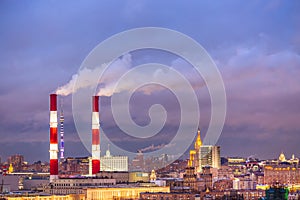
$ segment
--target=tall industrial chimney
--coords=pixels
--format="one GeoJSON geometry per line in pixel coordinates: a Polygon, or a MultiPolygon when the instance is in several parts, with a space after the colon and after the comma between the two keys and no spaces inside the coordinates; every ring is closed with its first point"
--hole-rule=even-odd
{"type": "Polygon", "coordinates": [[[99,126],[99,96],[93,96],[92,99],[92,173],[93,175],[99,172],[100,170],[100,145],[99,126]]]}
{"type": "Polygon", "coordinates": [[[58,146],[57,127],[57,95],[55,94],[50,94],[50,151],[49,149],[50,157],[50,182],[54,181],[53,180],[58,178],[58,161],[57,157],[58,151],[58,146]]]}

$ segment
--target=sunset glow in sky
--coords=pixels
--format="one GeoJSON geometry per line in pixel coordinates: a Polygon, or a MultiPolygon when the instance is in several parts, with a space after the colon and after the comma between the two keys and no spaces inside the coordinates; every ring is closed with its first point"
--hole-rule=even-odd
{"type": "MultiPolygon", "coordinates": [[[[102,41],[115,34],[129,29],[141,27],[164,27],[184,33],[194,39],[205,48],[217,65],[223,78],[227,96],[227,114],[224,128],[218,143],[221,147],[221,156],[246,156],[255,155],[260,158],[276,158],[282,150],[289,159],[293,153],[300,158],[300,11],[300,2],[279,0],[269,1],[239,1],[235,0],[221,1],[138,1],[14,1],[0,1],[0,114],[0,156],[3,160],[9,155],[17,153],[25,155],[26,160],[48,160],[49,122],[49,94],[70,81],[77,72],[82,62],[91,50],[102,41]]],[[[145,148],[152,145],[161,145],[161,141],[167,142],[168,138],[177,127],[178,120],[176,107],[178,103],[170,92],[161,88],[152,92],[137,92],[134,96],[134,105],[131,109],[132,115],[137,124],[144,125],[149,124],[147,114],[149,106],[155,103],[163,104],[170,113],[169,126],[165,127],[161,136],[142,146],[136,146],[138,142],[123,138],[118,141],[120,131],[112,121],[110,113],[106,108],[110,97],[101,97],[102,107],[100,111],[102,128],[115,138],[115,142],[128,149],[137,148],[145,148]]],[[[182,60],[163,52],[146,50],[141,52],[133,52],[123,57],[118,66],[129,68],[153,60],[169,65],[188,76],[199,99],[201,114],[200,125],[202,133],[205,134],[210,116],[210,102],[208,92],[200,77],[195,77],[190,66],[182,60]]],[[[64,100],[65,126],[65,156],[82,156],[89,154],[81,143],[75,129],[72,115],[71,96],[66,96],[64,100]]],[[[108,74],[109,80],[113,79],[113,74],[108,74]]],[[[101,151],[105,152],[106,146],[101,151]]]]}

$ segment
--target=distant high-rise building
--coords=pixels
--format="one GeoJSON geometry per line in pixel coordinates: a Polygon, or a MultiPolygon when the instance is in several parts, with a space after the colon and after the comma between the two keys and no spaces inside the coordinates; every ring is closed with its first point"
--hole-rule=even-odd
{"type": "Polygon", "coordinates": [[[220,169],[221,165],[220,150],[220,146],[204,145],[203,144],[200,148],[199,153],[199,163],[200,169],[201,169],[206,166],[209,166],[215,168],[220,169]]]}
{"type": "Polygon", "coordinates": [[[198,129],[197,136],[196,140],[194,144],[194,149],[190,150],[190,157],[188,162],[188,166],[194,168],[196,173],[200,172],[201,170],[201,166],[199,165],[199,161],[200,155],[199,157],[200,149],[201,145],[202,147],[202,142],[200,133],[200,129],[199,131],[198,129]]]}
{"type": "Polygon", "coordinates": [[[162,166],[166,166],[168,162],[168,155],[166,154],[162,154],[160,157],[160,158],[162,165],[162,166]]]}
{"type": "Polygon", "coordinates": [[[15,154],[17,155],[13,155],[9,157],[8,158],[7,160],[8,164],[12,164],[13,167],[15,172],[18,172],[22,170],[22,165],[24,161],[24,157],[23,155],[15,154]]]}
{"type": "Polygon", "coordinates": [[[109,147],[107,151],[106,150],[106,155],[102,157],[100,157],[100,171],[119,171],[121,172],[128,171],[128,156],[112,156],[110,153],[109,147]]]}
{"type": "Polygon", "coordinates": [[[135,158],[132,160],[131,169],[133,171],[143,171],[145,166],[143,153],[140,151],[139,151],[135,158]]]}

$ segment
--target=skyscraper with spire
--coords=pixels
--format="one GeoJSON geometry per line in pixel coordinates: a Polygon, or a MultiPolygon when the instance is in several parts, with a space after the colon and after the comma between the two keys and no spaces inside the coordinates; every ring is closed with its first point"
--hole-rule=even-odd
{"type": "Polygon", "coordinates": [[[185,175],[184,173],[183,180],[183,184],[185,187],[189,187],[191,191],[196,191],[198,190],[197,181],[197,173],[200,172],[199,161],[199,151],[202,145],[200,131],[198,128],[196,140],[194,144],[194,149],[190,150],[190,156],[188,161],[188,165],[186,168],[185,175]]]}
{"type": "Polygon", "coordinates": [[[198,130],[196,140],[194,144],[194,149],[190,151],[190,157],[188,163],[188,167],[193,168],[194,168],[196,174],[197,173],[202,172],[202,168],[208,166],[219,169],[221,167],[220,152],[220,146],[207,145],[203,145],[201,139],[200,130],[198,130]]]}
{"type": "Polygon", "coordinates": [[[190,157],[188,162],[188,166],[191,167],[193,167],[195,169],[195,173],[197,173],[201,171],[201,169],[199,163],[199,152],[202,145],[201,134],[200,135],[200,131],[198,128],[196,140],[194,144],[194,149],[192,150],[190,150],[190,157]]]}

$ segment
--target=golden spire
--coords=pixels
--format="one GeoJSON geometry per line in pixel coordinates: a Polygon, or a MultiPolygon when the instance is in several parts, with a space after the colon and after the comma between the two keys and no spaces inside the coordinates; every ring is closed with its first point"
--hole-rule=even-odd
{"type": "Polygon", "coordinates": [[[8,173],[13,173],[14,169],[12,165],[12,163],[10,163],[8,171],[8,173]]]}
{"type": "Polygon", "coordinates": [[[199,128],[197,134],[197,138],[194,145],[196,151],[197,150],[201,147],[199,146],[202,146],[202,142],[199,128]]]}
{"type": "Polygon", "coordinates": [[[207,187],[206,186],[206,191],[204,192],[209,193],[210,191],[208,187],[207,187]]]}

